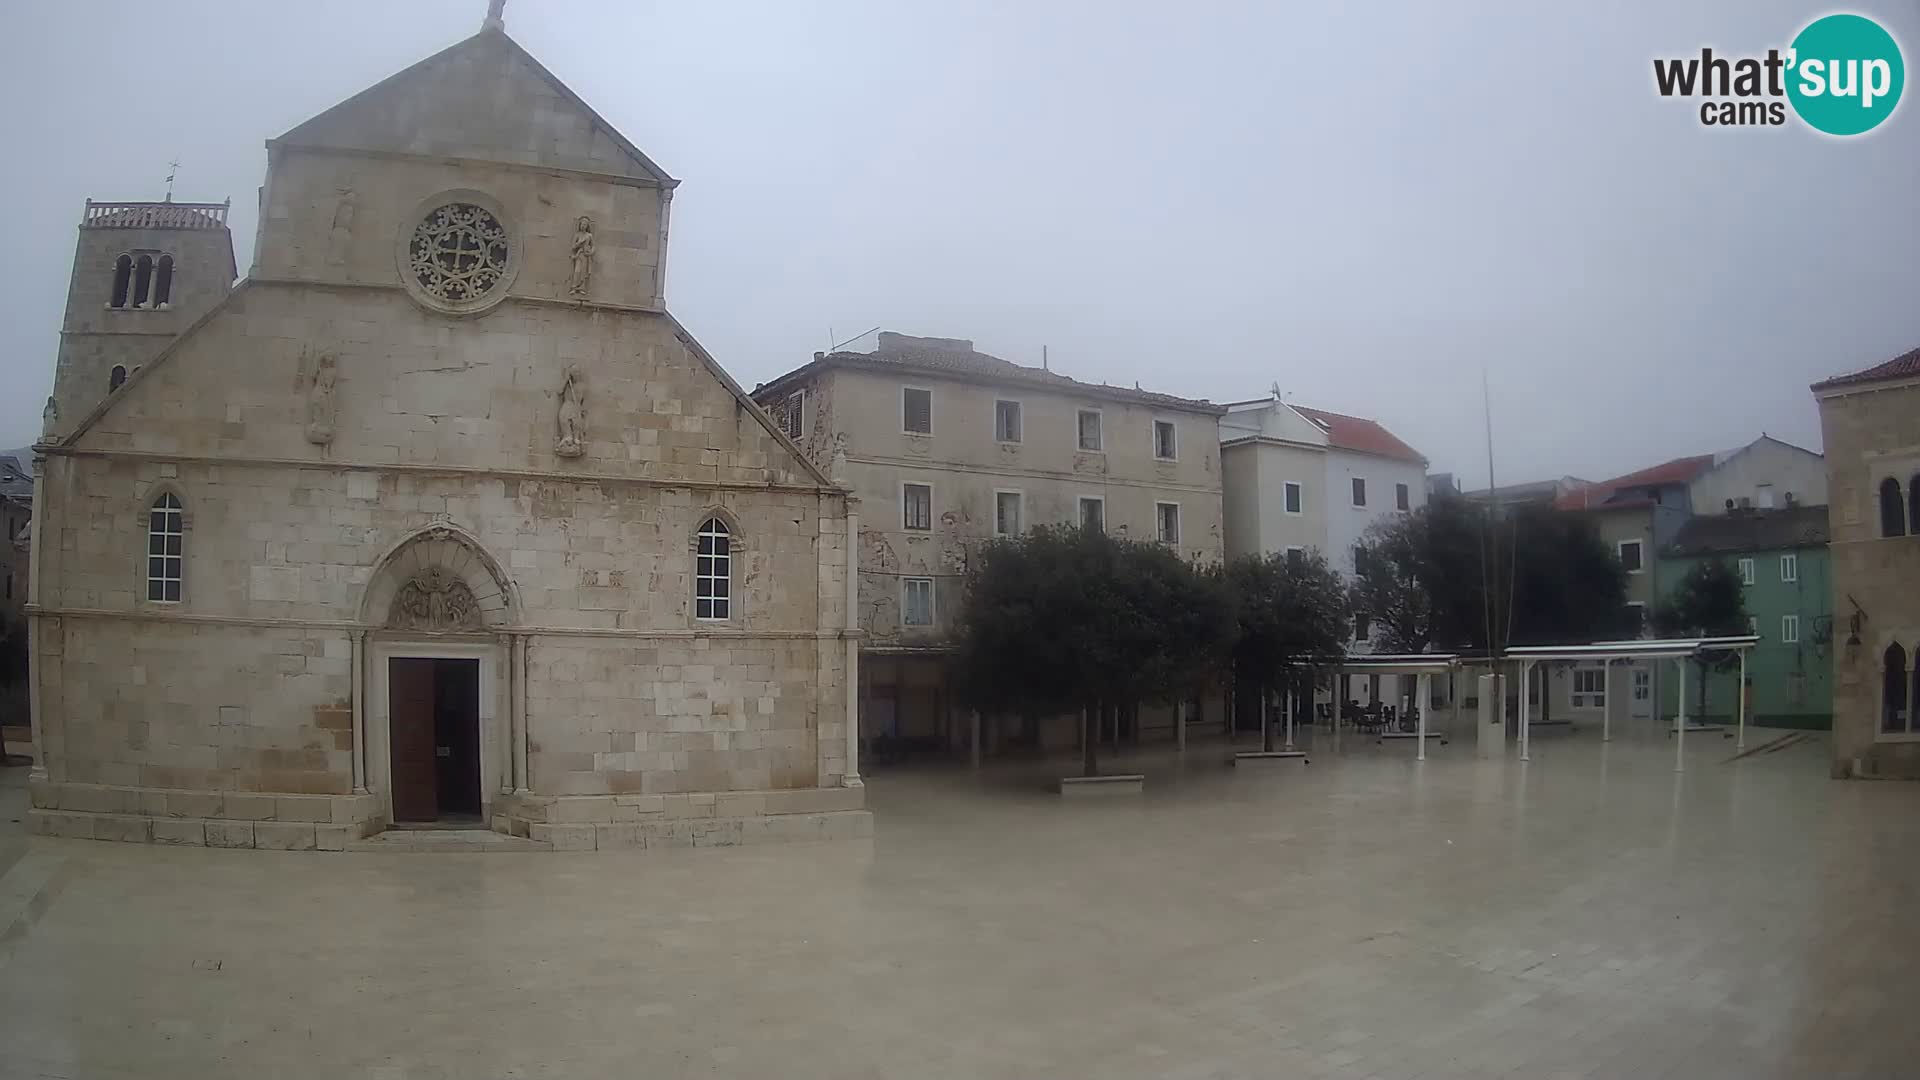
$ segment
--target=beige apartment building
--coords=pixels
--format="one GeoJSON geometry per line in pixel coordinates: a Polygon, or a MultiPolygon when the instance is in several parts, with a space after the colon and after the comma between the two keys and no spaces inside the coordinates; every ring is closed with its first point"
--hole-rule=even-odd
{"type": "MultiPolygon", "coordinates": [[[[983,541],[1040,525],[1073,523],[1167,544],[1195,562],[1223,559],[1219,419],[1226,410],[1209,402],[1082,381],[978,352],[971,341],[880,332],[874,351],[815,354],[813,361],[755,389],[754,397],[806,453],[858,496],[861,735],[884,755],[894,748],[958,749],[971,735],[943,669],[969,557],[983,541]]],[[[1055,745],[1074,739],[1073,724],[1064,722],[1001,732],[995,742],[1055,745]]],[[[1176,709],[1144,710],[1138,725],[1148,731],[1170,728],[1176,709]]]]}

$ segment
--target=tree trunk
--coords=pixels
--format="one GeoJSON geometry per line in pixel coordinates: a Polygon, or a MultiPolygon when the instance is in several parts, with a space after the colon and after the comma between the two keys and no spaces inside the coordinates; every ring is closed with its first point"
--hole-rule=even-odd
{"type": "Polygon", "coordinates": [[[1262,735],[1262,751],[1269,752],[1274,751],[1272,712],[1269,701],[1270,690],[1263,684],[1259,690],[1260,712],[1262,735]]]}
{"type": "Polygon", "coordinates": [[[1706,724],[1707,690],[1707,681],[1709,669],[1706,663],[1702,662],[1697,664],[1698,677],[1697,704],[1694,723],[1699,724],[1706,724]]]}
{"type": "Polygon", "coordinates": [[[1089,777],[1097,776],[1096,751],[1096,744],[1098,737],[1098,722],[1105,706],[1096,704],[1083,709],[1083,775],[1089,777]]]}
{"type": "Polygon", "coordinates": [[[1542,705],[1541,722],[1545,723],[1551,720],[1551,674],[1546,665],[1542,664],[1539,668],[1541,679],[1541,701],[1542,705]]]}

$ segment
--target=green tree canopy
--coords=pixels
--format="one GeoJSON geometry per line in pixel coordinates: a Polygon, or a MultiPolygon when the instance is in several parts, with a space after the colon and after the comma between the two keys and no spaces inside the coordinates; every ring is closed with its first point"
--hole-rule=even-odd
{"type": "MultiPolygon", "coordinates": [[[[1343,654],[1348,624],[1347,591],[1338,573],[1331,569],[1318,551],[1303,553],[1244,556],[1226,565],[1222,576],[1232,597],[1236,631],[1231,654],[1236,677],[1253,683],[1263,702],[1271,691],[1290,682],[1300,687],[1303,673],[1310,666],[1327,663],[1343,654]]],[[[1272,748],[1271,724],[1265,724],[1262,737],[1267,750],[1272,748]]]]}
{"type": "MultiPolygon", "coordinates": [[[[970,706],[995,711],[1069,712],[1177,699],[1222,664],[1234,623],[1219,576],[1195,569],[1164,544],[1117,539],[1099,531],[1056,526],[986,543],[971,562],[956,628],[955,668],[959,692],[970,706]]],[[[1092,732],[1085,741],[1088,775],[1094,771],[1092,732]]]]}
{"type": "MultiPolygon", "coordinates": [[[[1744,587],[1736,570],[1724,560],[1711,559],[1697,563],[1682,576],[1666,599],[1657,606],[1652,621],[1657,633],[1664,637],[1686,638],[1739,636],[1749,633],[1749,618],[1744,602],[1744,587]]],[[[1692,659],[1700,675],[1697,684],[1697,716],[1705,717],[1708,672],[1727,670],[1737,665],[1739,653],[1729,650],[1701,652],[1692,659]]]]}

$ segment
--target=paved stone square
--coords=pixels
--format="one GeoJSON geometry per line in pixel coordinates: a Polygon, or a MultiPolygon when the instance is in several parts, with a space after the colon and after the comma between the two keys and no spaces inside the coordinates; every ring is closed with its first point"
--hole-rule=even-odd
{"type": "Polygon", "coordinates": [[[1731,741],[1690,736],[1688,772],[1676,774],[1666,738],[1631,727],[1607,745],[1591,730],[1539,735],[1531,763],[1478,759],[1460,742],[1415,765],[1410,744],[1349,746],[1345,754],[1230,768],[1219,740],[1127,757],[1150,775],[1145,796],[1062,801],[1039,784],[1061,764],[885,771],[870,778],[873,840],[749,848],[586,853],[410,854],[225,851],[24,838],[22,770],[9,770],[0,841],[0,1077],[378,1078],[677,1076],[888,1077],[1718,1077],[1911,1075],[1920,1061],[1920,858],[1920,785],[1830,781],[1824,736],[1729,763],[1731,741]]]}

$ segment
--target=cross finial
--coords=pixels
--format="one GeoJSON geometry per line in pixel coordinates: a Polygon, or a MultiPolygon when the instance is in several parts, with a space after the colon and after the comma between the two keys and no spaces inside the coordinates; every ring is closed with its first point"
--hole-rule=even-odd
{"type": "Polygon", "coordinates": [[[170,202],[176,175],[180,162],[176,159],[169,162],[169,172],[166,178],[166,186],[165,201],[170,202]]]}
{"type": "Polygon", "coordinates": [[[483,29],[504,30],[504,10],[505,0],[489,0],[488,12],[483,24],[483,29]]]}

